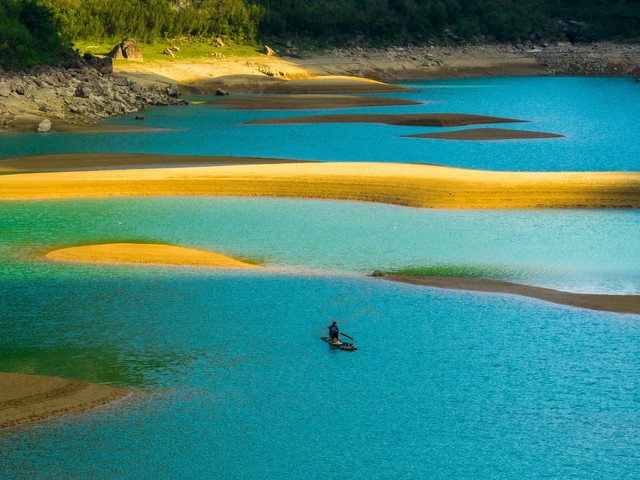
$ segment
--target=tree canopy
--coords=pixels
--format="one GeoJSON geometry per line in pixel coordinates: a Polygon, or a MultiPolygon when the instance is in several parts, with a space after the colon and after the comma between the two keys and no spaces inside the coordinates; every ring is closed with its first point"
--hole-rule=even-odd
{"type": "Polygon", "coordinates": [[[250,43],[262,39],[304,39],[320,45],[340,45],[355,39],[373,45],[456,41],[517,43],[525,41],[558,40],[582,41],[605,40],[640,41],[640,2],[636,0],[0,0],[0,66],[15,67],[59,59],[68,51],[72,41],[122,40],[126,36],[147,43],[182,37],[210,38],[222,36],[239,43],[250,43]]]}

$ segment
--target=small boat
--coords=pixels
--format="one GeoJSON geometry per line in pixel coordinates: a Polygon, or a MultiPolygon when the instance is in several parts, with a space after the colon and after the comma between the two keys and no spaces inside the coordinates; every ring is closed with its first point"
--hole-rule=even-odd
{"type": "Polygon", "coordinates": [[[324,337],[320,338],[331,346],[338,349],[346,351],[354,351],[358,349],[353,345],[353,344],[340,341],[334,342],[332,342],[330,338],[326,337],[324,337]]]}

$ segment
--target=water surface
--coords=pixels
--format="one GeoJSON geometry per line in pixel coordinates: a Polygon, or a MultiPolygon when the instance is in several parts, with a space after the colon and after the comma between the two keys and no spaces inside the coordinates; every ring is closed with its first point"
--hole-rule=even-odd
{"type": "Polygon", "coordinates": [[[272,111],[234,111],[210,105],[179,106],[155,108],[146,111],[144,122],[135,121],[133,115],[107,120],[106,124],[162,127],[174,130],[165,132],[134,132],[114,138],[114,134],[21,134],[3,135],[0,145],[0,158],[22,155],[75,152],[111,152],[251,156],[329,161],[371,161],[429,163],[488,170],[529,171],[639,171],[640,164],[640,85],[632,78],[503,77],[412,82],[401,84],[415,91],[390,95],[425,102],[418,106],[348,109],[348,113],[466,113],[528,120],[529,123],[491,124],[485,126],[538,131],[560,134],[566,138],[477,142],[402,138],[406,135],[438,131],[443,129],[363,124],[244,126],[243,122],[264,118],[305,115],[310,112],[272,111]]]}

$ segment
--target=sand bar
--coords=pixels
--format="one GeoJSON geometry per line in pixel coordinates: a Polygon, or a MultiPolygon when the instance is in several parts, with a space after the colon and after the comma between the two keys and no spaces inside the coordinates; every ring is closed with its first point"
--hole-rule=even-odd
{"type": "Polygon", "coordinates": [[[46,258],[59,261],[89,263],[148,264],[186,266],[197,266],[221,268],[261,268],[257,265],[251,264],[212,252],[176,246],[159,244],[113,243],[72,247],[55,250],[46,254],[46,258]]]}
{"type": "Polygon", "coordinates": [[[9,158],[4,160],[0,159],[0,173],[24,173],[119,169],[153,168],[172,167],[228,165],[243,165],[285,163],[293,163],[297,161],[253,157],[213,156],[173,155],[149,154],[75,153],[73,154],[59,154],[9,158]]]}
{"type": "Polygon", "coordinates": [[[125,389],[73,380],[50,377],[9,373],[0,373],[0,428],[3,428],[83,411],[112,402],[127,396],[130,392],[125,389]]]}
{"type": "Polygon", "coordinates": [[[386,280],[430,287],[461,290],[511,294],[529,297],[553,303],[594,310],[622,313],[640,314],[640,295],[620,295],[586,294],[567,292],[546,288],[486,279],[451,277],[432,277],[392,275],[378,277],[386,280]]]}
{"type": "Polygon", "coordinates": [[[410,135],[405,136],[405,138],[426,138],[452,140],[469,140],[473,141],[494,140],[536,139],[565,137],[562,135],[552,133],[518,130],[494,128],[475,128],[471,129],[443,132],[438,132],[410,135]]]}
{"type": "Polygon", "coordinates": [[[379,93],[404,92],[409,91],[408,89],[398,86],[366,78],[335,75],[329,76],[319,76],[308,78],[295,79],[271,85],[265,89],[265,93],[284,94],[356,94],[379,93]]]}
{"type": "Polygon", "coordinates": [[[640,172],[500,172],[473,170],[422,164],[338,162],[332,163],[291,163],[172,168],[159,168],[89,171],[53,172],[0,175],[0,200],[87,198],[118,196],[258,196],[368,201],[425,208],[640,208],[640,172]]]}
{"type": "Polygon", "coordinates": [[[350,95],[323,95],[319,94],[299,95],[290,95],[246,96],[228,96],[206,102],[208,104],[227,107],[238,110],[321,110],[345,108],[395,106],[418,105],[422,103],[414,101],[394,98],[350,95]]]}
{"type": "Polygon", "coordinates": [[[252,125],[297,124],[346,123],[371,123],[404,126],[450,127],[482,124],[505,123],[527,122],[523,120],[468,114],[442,113],[427,113],[425,114],[336,114],[304,116],[255,120],[244,123],[252,125]]]}

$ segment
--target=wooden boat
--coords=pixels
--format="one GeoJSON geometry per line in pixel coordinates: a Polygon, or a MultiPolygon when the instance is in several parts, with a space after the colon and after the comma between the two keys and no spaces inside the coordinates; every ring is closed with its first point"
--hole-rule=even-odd
{"type": "Polygon", "coordinates": [[[321,339],[327,343],[334,348],[335,348],[346,351],[354,351],[358,349],[353,345],[353,344],[340,341],[334,342],[332,342],[330,338],[326,337],[322,337],[321,339]]]}

